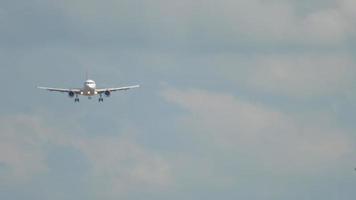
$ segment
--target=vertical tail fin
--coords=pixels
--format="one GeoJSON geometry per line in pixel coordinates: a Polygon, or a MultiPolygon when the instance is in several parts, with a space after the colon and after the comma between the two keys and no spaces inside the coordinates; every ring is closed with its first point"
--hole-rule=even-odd
{"type": "Polygon", "coordinates": [[[88,70],[86,68],[85,80],[88,80],[89,79],[88,74],[88,70]]]}

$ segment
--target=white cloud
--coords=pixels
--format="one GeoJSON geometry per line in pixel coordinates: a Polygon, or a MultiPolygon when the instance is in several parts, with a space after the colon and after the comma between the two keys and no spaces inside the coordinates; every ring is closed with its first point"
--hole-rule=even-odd
{"type": "Polygon", "coordinates": [[[101,137],[97,138],[80,140],[74,142],[74,146],[84,153],[90,162],[93,170],[92,178],[97,183],[96,187],[103,189],[103,192],[97,195],[105,198],[112,197],[124,196],[138,188],[145,191],[159,191],[171,185],[172,179],[169,163],[160,156],[144,148],[135,142],[132,138],[124,136],[118,136],[109,138],[101,137]],[[100,184],[104,184],[103,188],[100,184]]]}
{"type": "Polygon", "coordinates": [[[46,154],[44,147],[47,142],[47,138],[46,134],[51,130],[43,126],[41,120],[35,117],[23,115],[16,115],[18,116],[0,117],[0,165],[5,172],[3,177],[6,181],[1,184],[6,184],[5,182],[22,182],[30,180],[34,175],[44,173],[48,170],[46,159],[46,154]]]}
{"type": "Polygon", "coordinates": [[[209,66],[221,66],[219,72],[222,76],[239,87],[244,86],[256,91],[299,98],[305,98],[316,97],[326,95],[331,95],[346,94],[353,88],[354,80],[356,73],[355,63],[351,56],[347,54],[338,53],[334,54],[329,53],[323,54],[292,54],[282,55],[278,54],[262,55],[243,57],[242,55],[230,54],[224,54],[216,56],[212,56],[210,60],[209,66]]]}
{"type": "Polygon", "coordinates": [[[354,146],[347,134],[343,131],[329,126],[321,119],[316,118],[310,119],[306,116],[309,120],[301,120],[293,115],[269,108],[263,105],[244,101],[229,95],[214,93],[198,90],[187,90],[189,91],[169,89],[163,93],[164,97],[169,101],[177,104],[189,112],[182,117],[182,125],[191,133],[201,140],[207,141],[208,145],[213,146],[217,146],[226,153],[238,153],[246,159],[254,161],[259,165],[277,172],[278,173],[288,172],[316,172],[316,169],[320,170],[337,165],[344,161],[343,159],[345,155],[349,155],[353,150],[354,146]]]}
{"type": "Polygon", "coordinates": [[[309,36],[312,41],[311,42],[315,41],[319,41],[322,43],[331,43],[331,44],[340,42],[342,40],[346,39],[349,33],[350,33],[348,29],[349,25],[347,20],[343,17],[339,10],[332,9],[334,10],[326,10],[311,14],[307,16],[303,22],[302,27],[305,31],[302,31],[299,33],[301,37],[309,36]]]}
{"type": "Polygon", "coordinates": [[[325,95],[343,93],[352,86],[355,71],[354,64],[349,57],[332,55],[328,56],[307,56],[276,56],[264,57],[257,61],[255,68],[251,68],[246,80],[247,84],[255,88],[266,91],[298,97],[303,97],[325,95]]]}
{"type": "Polygon", "coordinates": [[[231,41],[235,40],[239,41],[239,37],[242,36],[256,42],[264,41],[271,42],[277,42],[310,45],[316,44],[327,45],[334,45],[344,41],[353,36],[355,30],[353,24],[355,24],[356,20],[349,16],[352,11],[344,9],[351,2],[347,0],[335,1],[324,7],[319,3],[320,9],[312,10],[308,12],[299,12],[297,2],[289,1],[261,1],[257,0],[247,1],[241,1],[225,0],[218,3],[208,1],[215,7],[209,11],[215,14],[210,15],[206,14],[208,20],[204,23],[207,27],[211,27],[210,31],[220,33],[231,41]],[[217,26],[218,29],[214,30],[217,26]]]}
{"type": "Polygon", "coordinates": [[[352,0],[336,0],[329,2],[314,3],[320,9],[313,9],[307,12],[298,10],[298,5],[303,3],[292,1],[279,1],[273,0],[269,1],[251,0],[223,0],[219,1],[209,0],[190,1],[186,0],[177,1],[157,0],[146,1],[138,0],[107,1],[104,5],[101,1],[93,0],[88,1],[78,0],[60,2],[54,1],[41,3],[53,9],[58,9],[70,26],[85,35],[110,37],[130,33],[140,37],[146,41],[167,41],[173,42],[177,40],[195,43],[201,41],[214,44],[219,43],[237,44],[246,41],[255,43],[264,42],[278,42],[309,45],[315,44],[322,45],[334,45],[353,37],[355,29],[355,20],[352,0]]]}
{"type": "Polygon", "coordinates": [[[77,149],[82,155],[84,159],[88,161],[90,170],[86,173],[90,182],[87,184],[99,189],[92,192],[102,198],[111,198],[122,197],[139,188],[143,191],[151,192],[160,191],[170,186],[173,179],[170,169],[170,164],[161,155],[150,150],[137,143],[133,137],[121,136],[107,136],[91,137],[84,134],[80,134],[80,128],[69,120],[62,120],[62,124],[67,125],[62,128],[50,123],[50,119],[45,120],[33,115],[14,115],[10,116],[0,116],[0,185],[7,184],[16,184],[31,183],[32,178],[44,175],[51,170],[47,159],[50,154],[50,149],[62,146],[71,149],[77,149]],[[71,129],[65,129],[68,125],[71,129]]]}

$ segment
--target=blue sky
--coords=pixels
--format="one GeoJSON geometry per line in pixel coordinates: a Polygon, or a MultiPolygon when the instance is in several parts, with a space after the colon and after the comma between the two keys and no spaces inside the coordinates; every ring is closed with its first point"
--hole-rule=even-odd
{"type": "Polygon", "coordinates": [[[355,51],[356,3],[352,0],[314,0],[310,1],[284,0],[199,0],[195,1],[147,0],[61,0],[36,0],[18,1],[0,0],[0,83],[3,87],[0,108],[0,199],[14,200],[25,199],[77,200],[116,199],[189,199],[314,200],[350,200],[355,198],[355,132],[356,68],[355,51]],[[95,99],[89,100],[82,98],[79,105],[63,94],[50,93],[36,89],[37,85],[57,87],[81,87],[87,69],[99,87],[141,84],[140,89],[114,94],[101,105],[95,99]]]}

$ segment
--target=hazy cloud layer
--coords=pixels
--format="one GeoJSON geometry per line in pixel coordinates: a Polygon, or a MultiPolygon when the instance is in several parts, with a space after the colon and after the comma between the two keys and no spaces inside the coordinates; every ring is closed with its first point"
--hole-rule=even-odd
{"type": "Polygon", "coordinates": [[[219,42],[234,43],[242,42],[247,40],[261,42],[272,42],[284,41],[297,44],[302,43],[306,45],[311,44],[336,44],[347,39],[352,36],[354,32],[353,25],[355,25],[353,3],[349,0],[345,0],[326,2],[322,8],[306,11],[298,8],[298,4],[303,4],[295,1],[261,1],[257,0],[247,1],[240,1],[224,0],[219,2],[210,0],[200,1],[164,1],[160,0],[144,1],[110,1],[104,4],[94,1],[77,1],[65,3],[61,3],[60,7],[71,21],[89,27],[101,27],[97,25],[113,25],[113,29],[106,29],[110,31],[121,32],[114,27],[126,27],[139,31],[146,31],[143,37],[157,41],[164,39],[176,39],[181,40],[194,39],[209,43],[219,42]]]}
{"type": "Polygon", "coordinates": [[[102,192],[100,192],[98,198],[108,198],[127,197],[130,193],[134,193],[139,187],[142,193],[145,193],[142,191],[162,191],[172,183],[172,179],[169,164],[162,158],[160,156],[148,151],[139,145],[132,139],[123,137],[115,137],[111,138],[93,138],[93,139],[77,141],[75,146],[80,149],[89,160],[92,166],[93,171],[92,178],[100,184],[94,186],[101,188],[102,192]]]}
{"type": "Polygon", "coordinates": [[[324,121],[324,116],[320,115],[320,119],[314,118],[312,123],[307,119],[302,120],[281,111],[272,109],[258,103],[248,102],[234,97],[234,96],[198,90],[168,90],[163,93],[164,97],[171,102],[179,105],[188,112],[180,119],[182,124],[188,132],[193,134],[197,137],[207,141],[209,145],[218,145],[223,151],[230,152],[238,152],[248,159],[258,159],[257,164],[275,170],[279,173],[289,172],[302,172],[315,173],[325,167],[323,166],[332,167],[346,161],[344,158],[354,151],[354,144],[351,136],[342,130],[334,129],[328,125],[328,121],[324,121]]]}
{"type": "Polygon", "coordinates": [[[221,74],[237,86],[242,85],[258,91],[274,94],[290,96],[296,98],[302,98],[319,97],[325,95],[337,95],[350,93],[354,85],[355,69],[355,61],[351,56],[343,54],[333,54],[329,53],[323,54],[312,54],[304,53],[302,54],[290,54],[286,55],[274,54],[251,56],[246,57],[238,54],[224,54],[215,56],[211,59],[213,64],[208,64],[211,66],[222,66],[221,74]]]}
{"type": "Polygon", "coordinates": [[[207,199],[258,199],[275,200],[314,199],[354,199],[355,135],[354,117],[356,112],[355,49],[356,4],[354,0],[180,0],[109,0],[104,2],[96,0],[34,0],[22,1],[0,0],[0,83],[3,87],[0,108],[0,199],[16,200],[21,199],[49,199],[53,200],[72,199],[207,199]],[[64,94],[56,94],[37,90],[35,86],[81,87],[86,69],[90,70],[90,78],[97,81],[98,86],[119,86],[129,84],[141,84],[141,89],[114,94],[102,104],[97,104],[97,99],[82,98],[80,104],[76,104],[64,94]]]}
{"type": "MultiPolygon", "coordinates": [[[[86,187],[91,187],[100,188],[101,192],[97,191],[90,192],[93,198],[109,198],[126,197],[139,188],[143,191],[150,192],[160,191],[167,187],[172,183],[172,179],[169,165],[163,158],[138,144],[132,136],[115,136],[97,137],[93,138],[71,134],[59,127],[49,128],[50,122],[39,117],[28,115],[15,115],[13,116],[2,116],[0,134],[1,142],[0,165],[1,185],[8,187],[14,185],[32,183],[34,178],[48,174],[53,170],[50,166],[49,162],[51,155],[51,149],[61,147],[76,150],[80,152],[82,159],[87,160],[89,170],[86,174],[88,182],[86,187]]],[[[71,127],[72,130],[80,130],[76,127],[71,127]]]]}
{"type": "Polygon", "coordinates": [[[195,1],[171,1],[153,0],[147,1],[139,0],[129,1],[125,0],[115,1],[111,0],[104,3],[94,0],[89,1],[75,0],[73,1],[31,1],[21,4],[14,4],[4,0],[2,13],[4,36],[12,42],[21,41],[31,42],[36,41],[65,41],[80,44],[93,44],[100,45],[121,42],[127,46],[127,40],[136,40],[137,44],[152,47],[152,45],[170,47],[183,45],[188,46],[209,46],[234,45],[250,43],[259,44],[281,42],[297,45],[335,45],[353,38],[355,21],[354,15],[355,11],[352,0],[344,0],[320,2],[316,1],[311,3],[309,9],[305,9],[305,2],[291,1],[261,1],[257,0],[243,1],[224,0],[220,1],[205,0],[195,1]],[[22,32],[27,32],[25,38],[22,37],[22,32]]]}
{"type": "Polygon", "coordinates": [[[8,180],[0,183],[0,185],[8,184],[6,182],[11,184],[15,181],[21,183],[30,179],[37,174],[45,173],[48,169],[46,162],[46,154],[44,150],[48,137],[47,135],[50,130],[49,128],[43,126],[38,118],[22,115],[8,117],[1,115],[0,122],[0,171],[1,179],[8,180]]]}

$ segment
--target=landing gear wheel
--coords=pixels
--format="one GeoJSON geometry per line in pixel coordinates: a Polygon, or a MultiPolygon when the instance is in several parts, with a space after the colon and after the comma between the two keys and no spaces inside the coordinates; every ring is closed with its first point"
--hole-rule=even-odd
{"type": "Polygon", "coordinates": [[[100,92],[100,96],[98,100],[100,101],[98,102],[103,102],[102,94],[100,92]]]}
{"type": "Polygon", "coordinates": [[[75,102],[79,102],[79,98],[75,98],[75,102]]]}

